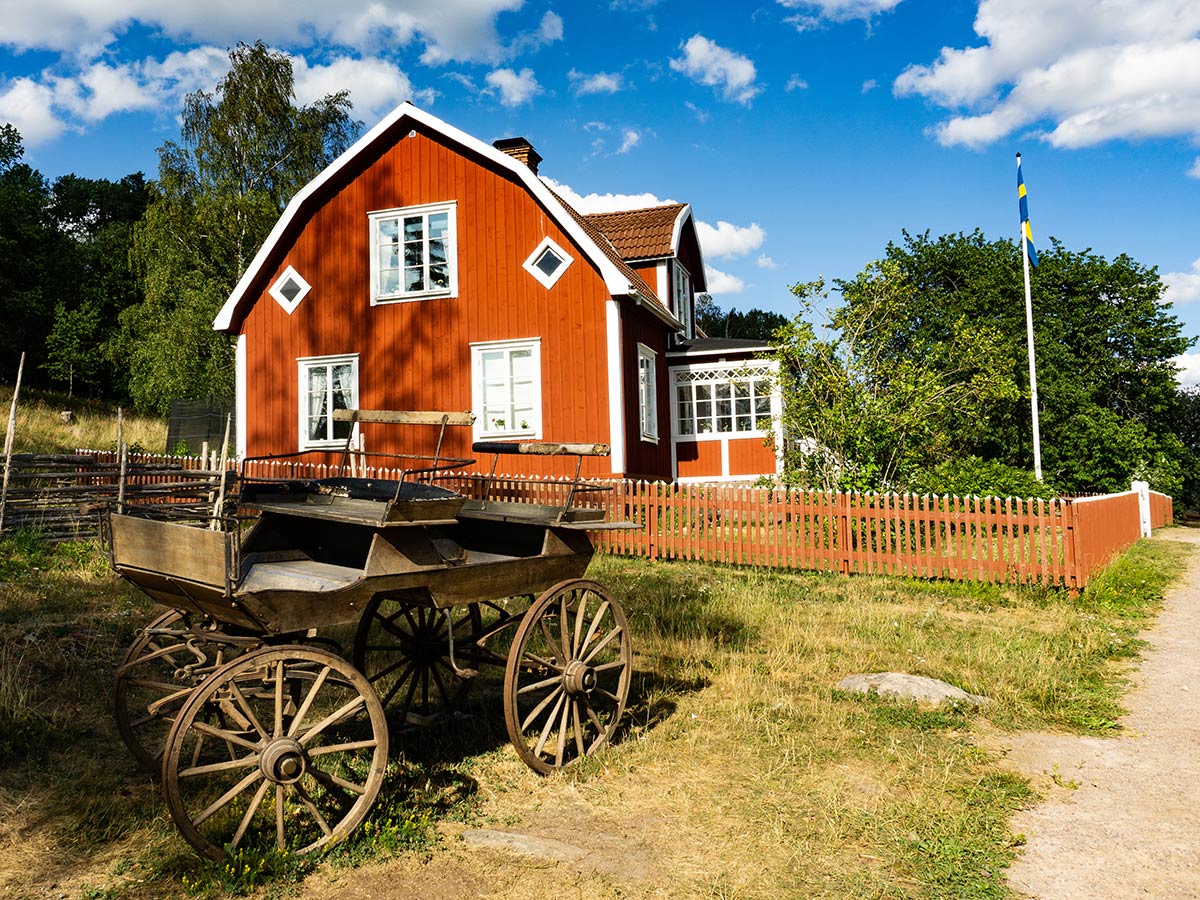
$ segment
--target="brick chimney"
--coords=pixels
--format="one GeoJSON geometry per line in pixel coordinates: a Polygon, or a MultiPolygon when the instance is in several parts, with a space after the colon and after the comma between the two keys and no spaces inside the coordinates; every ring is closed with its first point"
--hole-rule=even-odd
{"type": "Polygon", "coordinates": [[[536,176],[542,158],[525,137],[515,137],[494,141],[493,146],[528,166],[536,176]]]}

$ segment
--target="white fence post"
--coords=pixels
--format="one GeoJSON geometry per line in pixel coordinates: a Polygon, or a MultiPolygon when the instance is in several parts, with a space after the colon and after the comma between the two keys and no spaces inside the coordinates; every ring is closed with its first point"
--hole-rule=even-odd
{"type": "Polygon", "coordinates": [[[1149,490],[1149,484],[1145,481],[1133,481],[1130,489],[1138,493],[1140,528],[1141,536],[1148,537],[1152,535],[1151,514],[1149,490]]]}

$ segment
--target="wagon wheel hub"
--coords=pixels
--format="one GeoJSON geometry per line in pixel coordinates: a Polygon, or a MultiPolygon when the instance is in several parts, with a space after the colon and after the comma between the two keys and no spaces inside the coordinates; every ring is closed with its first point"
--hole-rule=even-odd
{"type": "Polygon", "coordinates": [[[567,665],[564,674],[564,684],[568,693],[572,695],[589,694],[594,690],[597,684],[597,676],[594,668],[579,660],[574,660],[567,665]]]}
{"type": "Polygon", "coordinates": [[[272,782],[279,784],[292,784],[299,780],[305,773],[307,766],[307,759],[303,749],[298,742],[290,738],[280,738],[271,741],[260,756],[259,767],[264,776],[272,782]]]}

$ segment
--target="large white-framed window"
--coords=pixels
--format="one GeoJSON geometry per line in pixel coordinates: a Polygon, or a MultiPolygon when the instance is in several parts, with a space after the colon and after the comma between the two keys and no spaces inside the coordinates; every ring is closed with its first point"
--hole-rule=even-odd
{"type": "Polygon", "coordinates": [[[299,377],[299,450],[335,447],[343,445],[352,432],[352,424],[348,422],[333,422],[332,410],[358,408],[358,354],[301,358],[297,360],[299,377]]]}
{"type": "Polygon", "coordinates": [[[642,440],[658,443],[657,386],[656,378],[657,358],[655,351],[640,342],[637,346],[638,358],[639,417],[642,440]]]}
{"type": "Polygon", "coordinates": [[[540,338],[471,343],[472,375],[472,407],[476,414],[475,439],[534,439],[542,437],[542,406],[540,364],[540,338]]]}
{"type": "Polygon", "coordinates": [[[685,337],[689,339],[694,338],[694,329],[692,317],[692,306],[691,283],[690,275],[677,259],[673,264],[673,284],[672,288],[674,303],[673,308],[676,316],[684,325],[685,337]]]}
{"type": "Polygon", "coordinates": [[[739,364],[720,363],[672,369],[673,431],[675,436],[690,439],[718,438],[724,436],[765,436],[771,433],[774,368],[770,361],[755,361],[739,364]]]}
{"type": "Polygon", "coordinates": [[[371,304],[457,296],[456,201],[369,212],[371,256],[371,304]]]}
{"type": "Polygon", "coordinates": [[[573,262],[572,258],[565,250],[549,237],[545,237],[522,266],[547,288],[551,288],[562,276],[573,262]]]}

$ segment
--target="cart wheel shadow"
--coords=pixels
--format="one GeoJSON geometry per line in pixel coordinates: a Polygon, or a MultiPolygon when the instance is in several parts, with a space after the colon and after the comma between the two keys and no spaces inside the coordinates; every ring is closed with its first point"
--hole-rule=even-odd
{"type": "MultiPolygon", "coordinates": [[[[508,744],[509,740],[502,714],[501,683],[485,676],[475,688],[460,711],[445,714],[429,725],[418,727],[393,725],[392,741],[398,752],[421,771],[442,772],[448,777],[460,772],[465,761],[482,754],[492,752],[508,744]]],[[[654,670],[635,669],[631,674],[629,695],[621,722],[612,740],[618,745],[632,733],[646,734],[676,714],[681,697],[701,691],[711,683],[707,678],[678,676],[654,670]]],[[[665,668],[674,668],[669,659],[665,668]]]]}

